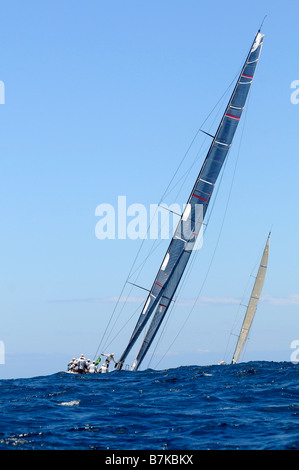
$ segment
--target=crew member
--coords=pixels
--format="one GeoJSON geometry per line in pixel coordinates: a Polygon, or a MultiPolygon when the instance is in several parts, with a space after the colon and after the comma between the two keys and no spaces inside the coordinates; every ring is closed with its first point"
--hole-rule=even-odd
{"type": "Polygon", "coordinates": [[[77,362],[78,368],[78,372],[79,374],[83,374],[86,373],[87,369],[87,362],[83,354],[81,354],[81,355],[77,362]]]}
{"type": "Polygon", "coordinates": [[[89,365],[88,370],[88,372],[91,373],[97,373],[98,371],[96,364],[95,366],[95,361],[94,361],[89,365]]]}
{"type": "Polygon", "coordinates": [[[68,366],[67,370],[70,371],[76,372],[75,371],[77,363],[75,358],[72,358],[72,359],[68,365],[68,366]]]}
{"type": "Polygon", "coordinates": [[[104,354],[102,353],[101,355],[106,357],[105,363],[108,370],[111,361],[112,359],[114,363],[117,364],[114,358],[114,353],[108,354],[104,354]]]}

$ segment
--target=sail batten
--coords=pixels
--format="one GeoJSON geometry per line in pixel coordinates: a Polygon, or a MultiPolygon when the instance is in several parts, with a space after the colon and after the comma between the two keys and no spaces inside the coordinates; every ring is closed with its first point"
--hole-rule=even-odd
{"type": "Polygon", "coordinates": [[[243,350],[251,327],[261,295],[262,290],[264,283],[268,263],[269,247],[270,234],[269,233],[267,240],[259,267],[249,302],[246,311],[243,322],[238,339],[233,356],[232,360],[232,364],[236,364],[239,360],[241,356],[243,350]]]}
{"type": "Polygon", "coordinates": [[[258,32],[244,64],[234,89],[207,154],[199,174],[193,187],[186,205],[187,209],[182,215],[161,265],[132,334],[130,340],[119,361],[119,368],[122,368],[123,363],[146,325],[151,320],[143,341],[131,369],[136,370],[140,365],[152,342],[166,314],[185,270],[201,229],[213,192],[218,177],[229,151],[245,105],[254,74],[263,41],[264,35],[258,32]]]}

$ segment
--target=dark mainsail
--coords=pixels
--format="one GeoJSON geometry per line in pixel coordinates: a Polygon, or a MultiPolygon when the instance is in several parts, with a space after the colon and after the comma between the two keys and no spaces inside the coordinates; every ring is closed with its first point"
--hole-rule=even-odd
{"type": "Polygon", "coordinates": [[[177,227],[155,279],[128,344],[118,362],[118,368],[121,369],[126,358],[151,316],[152,318],[138,353],[132,366],[132,370],[137,370],[148,350],[167,312],[193,250],[207,210],[217,179],[230,148],[245,105],[259,58],[264,36],[258,31],[227,106],[211,144],[204,162],[197,178],[177,227]]]}

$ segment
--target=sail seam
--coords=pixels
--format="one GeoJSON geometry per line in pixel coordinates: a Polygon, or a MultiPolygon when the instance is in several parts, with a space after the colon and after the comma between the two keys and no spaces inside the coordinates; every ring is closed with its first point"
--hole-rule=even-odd
{"type": "MultiPolygon", "coordinates": [[[[200,177],[200,181],[202,181],[203,182],[211,185],[214,186],[214,183],[208,181],[201,178],[200,177]]],[[[221,142],[216,142],[219,143],[221,142]]],[[[225,143],[224,145],[226,145],[225,143]]]]}
{"type": "Polygon", "coordinates": [[[215,143],[228,147],[229,147],[229,144],[224,143],[219,141],[215,141],[215,143]]]}

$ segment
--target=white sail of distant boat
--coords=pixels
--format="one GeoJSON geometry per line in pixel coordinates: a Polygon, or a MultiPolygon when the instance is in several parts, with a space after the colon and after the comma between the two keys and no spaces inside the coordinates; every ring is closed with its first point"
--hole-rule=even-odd
{"type": "Polygon", "coordinates": [[[197,236],[200,230],[208,208],[216,182],[232,144],[233,138],[241,118],[259,58],[264,37],[259,30],[256,35],[240,73],[231,96],[222,117],[215,135],[211,135],[212,141],[201,169],[197,177],[187,202],[186,208],[181,216],[176,230],[169,245],[142,309],[134,329],[125,349],[119,358],[117,368],[122,370],[125,360],[147,324],[147,330],[138,352],[130,370],[138,370],[154,339],[173,300],[174,295],[179,285],[194,248],[197,236]]]}
{"type": "Polygon", "coordinates": [[[248,306],[247,307],[243,322],[233,356],[232,360],[232,364],[236,364],[240,358],[246,342],[256,311],[261,295],[267,270],[268,262],[269,249],[270,233],[269,233],[257,274],[252,291],[248,306]]]}

